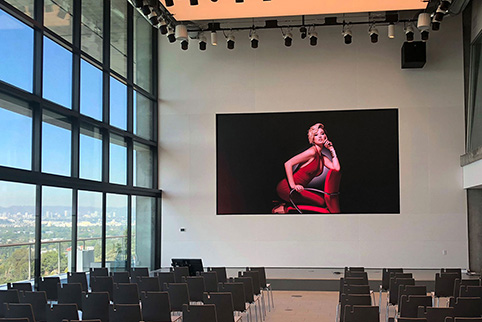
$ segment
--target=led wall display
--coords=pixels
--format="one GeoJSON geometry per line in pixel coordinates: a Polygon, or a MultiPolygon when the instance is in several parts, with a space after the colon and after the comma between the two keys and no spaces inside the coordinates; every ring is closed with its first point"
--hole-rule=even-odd
{"type": "Polygon", "coordinates": [[[365,110],[271,113],[216,114],[217,154],[217,215],[247,214],[298,215],[321,214],[325,215],[348,214],[400,214],[399,141],[398,109],[373,109],[365,110]]]}

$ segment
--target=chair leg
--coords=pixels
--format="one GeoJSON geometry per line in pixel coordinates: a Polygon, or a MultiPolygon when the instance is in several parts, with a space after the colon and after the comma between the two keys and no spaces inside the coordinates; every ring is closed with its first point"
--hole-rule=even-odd
{"type": "Polygon", "coordinates": [[[341,304],[339,303],[338,302],[336,309],[336,311],[335,322],[340,322],[340,308],[341,304]]]}
{"type": "Polygon", "coordinates": [[[273,293],[271,285],[269,285],[269,289],[271,294],[271,303],[273,308],[275,307],[274,304],[273,293]]]}

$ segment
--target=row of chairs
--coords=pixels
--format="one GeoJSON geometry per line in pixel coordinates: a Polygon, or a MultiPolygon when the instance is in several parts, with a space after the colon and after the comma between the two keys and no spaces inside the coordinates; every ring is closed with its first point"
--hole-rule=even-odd
{"type": "MultiPolygon", "coordinates": [[[[436,274],[436,284],[435,291],[429,296],[425,285],[415,285],[415,281],[410,273],[404,273],[402,269],[384,269],[382,275],[382,284],[380,290],[379,302],[377,308],[379,315],[381,311],[381,295],[383,291],[387,292],[386,315],[386,321],[390,321],[390,308],[395,307],[394,319],[407,318],[425,318],[431,321],[439,321],[443,322],[445,317],[465,317],[478,318],[482,316],[482,305],[480,280],[462,280],[460,270],[444,270],[436,274]],[[441,308],[433,306],[436,298],[438,303],[441,297],[449,297],[448,307],[441,308]],[[446,282],[451,279],[451,283],[446,282]]],[[[351,316],[364,310],[373,311],[374,303],[373,294],[369,288],[367,275],[362,267],[355,268],[345,268],[345,276],[340,281],[340,295],[336,321],[349,321],[351,316]]]]}
{"type": "MultiPolygon", "coordinates": [[[[148,270],[137,270],[136,274],[132,274],[120,282],[136,281],[133,283],[114,283],[114,276],[108,276],[107,270],[99,270],[90,276],[90,281],[88,285],[86,275],[82,273],[69,274],[67,278],[69,283],[61,285],[55,278],[46,278],[42,280],[44,288],[50,292],[48,297],[46,291],[32,292],[31,283],[15,283],[9,285],[9,291],[5,291],[2,302],[9,303],[18,307],[16,304],[29,304],[32,308],[32,315],[38,317],[33,321],[47,321],[47,316],[54,316],[49,311],[59,312],[58,305],[71,303],[75,305],[77,309],[82,311],[83,316],[87,310],[86,317],[90,317],[89,307],[85,307],[88,298],[97,298],[95,302],[104,301],[99,298],[99,294],[107,295],[108,303],[113,303],[110,307],[109,315],[115,314],[118,305],[123,310],[129,309],[135,311],[140,299],[142,304],[146,300],[145,295],[162,293],[169,301],[166,312],[190,312],[190,303],[195,302],[217,305],[209,302],[217,301],[219,315],[227,317],[231,316],[231,320],[223,318],[217,321],[233,321],[233,311],[246,312],[249,320],[251,304],[255,304],[256,320],[258,320],[258,311],[262,320],[266,315],[266,308],[263,297],[264,291],[268,291],[268,308],[274,305],[272,292],[266,282],[266,276],[263,268],[251,268],[239,273],[239,277],[227,279],[225,268],[213,268],[205,272],[199,272],[197,276],[188,276],[188,272],[185,267],[175,267],[172,272],[159,272],[150,277],[148,270]],[[20,291],[19,300],[12,299],[11,291],[20,291]],[[25,296],[29,298],[28,303],[19,303],[25,296]],[[46,305],[47,299],[52,303],[58,303],[51,307],[46,305]],[[53,281],[57,282],[56,288],[52,288],[53,281]],[[220,280],[225,282],[218,283],[217,278],[219,274],[220,280]],[[231,305],[219,306],[223,303],[231,303],[231,305]],[[176,283],[180,278],[183,283],[176,283]]],[[[108,319],[107,306],[103,305],[100,312],[95,313],[98,317],[102,317],[102,321],[108,319]]],[[[8,314],[0,314],[0,318],[14,314],[9,308],[8,314]]],[[[134,312],[132,322],[139,316],[134,312]]]]}

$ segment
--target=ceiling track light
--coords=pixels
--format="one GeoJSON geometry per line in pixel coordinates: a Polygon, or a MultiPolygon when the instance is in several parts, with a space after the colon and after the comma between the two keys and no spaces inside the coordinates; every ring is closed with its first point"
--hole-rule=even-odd
{"type": "Polygon", "coordinates": [[[342,30],[342,34],[344,39],[344,43],[347,44],[347,45],[352,43],[352,34],[351,29],[349,23],[348,25],[344,25],[342,30]]]}
{"type": "Polygon", "coordinates": [[[293,38],[293,36],[291,32],[291,31],[286,32],[288,33],[283,33],[284,43],[286,47],[291,47],[293,38]]]}
{"type": "Polygon", "coordinates": [[[394,39],[395,37],[395,24],[393,23],[389,23],[388,28],[388,38],[390,39],[394,39]]]}
{"type": "Polygon", "coordinates": [[[254,49],[258,48],[259,44],[259,37],[255,29],[254,28],[250,31],[249,38],[251,43],[251,47],[254,49]]]}
{"type": "Polygon", "coordinates": [[[156,12],[156,11],[153,10],[148,16],[148,18],[152,25],[155,27],[159,24],[159,18],[156,12]]]}
{"type": "Polygon", "coordinates": [[[235,38],[233,34],[230,34],[227,38],[227,48],[231,50],[233,50],[235,45],[235,38]]]}
{"type": "Polygon", "coordinates": [[[312,46],[316,46],[317,44],[318,37],[318,33],[316,31],[314,27],[310,30],[309,35],[310,45],[312,46]]]}
{"type": "Polygon", "coordinates": [[[142,6],[141,10],[144,15],[147,16],[151,13],[151,8],[147,5],[143,5],[145,6],[142,6]]]}
{"type": "Polygon", "coordinates": [[[184,39],[182,40],[181,41],[181,48],[182,50],[186,50],[188,49],[188,45],[189,45],[188,39],[184,39]]]}
{"type": "Polygon", "coordinates": [[[214,46],[218,45],[217,44],[217,32],[214,30],[213,30],[210,35],[211,40],[211,44],[214,46]]]}
{"type": "Polygon", "coordinates": [[[441,24],[439,20],[438,22],[435,18],[435,16],[433,20],[432,18],[432,25],[431,23],[432,29],[433,31],[437,31],[440,30],[440,24],[441,24]]]}
{"type": "Polygon", "coordinates": [[[442,10],[440,5],[435,12],[434,15],[433,19],[439,22],[442,22],[444,17],[446,13],[446,10],[442,10]]]}
{"type": "Polygon", "coordinates": [[[414,40],[414,33],[413,28],[411,23],[408,23],[405,28],[405,34],[407,43],[408,42],[413,42],[414,40]]]}
{"type": "Polygon", "coordinates": [[[167,37],[170,43],[174,43],[176,40],[174,29],[172,27],[168,27],[168,30],[167,37]]]}
{"type": "Polygon", "coordinates": [[[300,31],[299,29],[300,33],[301,39],[305,39],[307,36],[307,28],[304,26],[300,27],[300,31]]]}
{"type": "Polygon", "coordinates": [[[429,31],[431,23],[430,14],[428,13],[420,13],[418,17],[417,24],[417,28],[420,30],[421,34],[421,38],[423,41],[427,41],[429,37],[429,31]]]}
{"type": "Polygon", "coordinates": [[[368,32],[370,37],[371,43],[377,43],[378,41],[378,37],[379,33],[377,28],[376,28],[375,24],[372,24],[369,29],[368,32]]]}
{"type": "Polygon", "coordinates": [[[174,4],[173,0],[165,0],[165,5],[166,7],[170,7],[174,5],[174,4]]]}
{"type": "Polygon", "coordinates": [[[199,48],[201,51],[205,51],[207,47],[207,40],[205,35],[203,34],[205,33],[200,33],[199,38],[199,48]]]}
{"type": "Polygon", "coordinates": [[[445,11],[448,11],[452,3],[452,0],[442,0],[440,6],[441,9],[445,11]]]}
{"type": "Polygon", "coordinates": [[[144,1],[142,0],[135,0],[134,3],[134,4],[136,8],[140,8],[144,5],[144,1]]]}
{"type": "Polygon", "coordinates": [[[167,34],[168,29],[167,27],[167,23],[165,19],[163,18],[160,19],[159,27],[160,33],[163,35],[167,34]]]}

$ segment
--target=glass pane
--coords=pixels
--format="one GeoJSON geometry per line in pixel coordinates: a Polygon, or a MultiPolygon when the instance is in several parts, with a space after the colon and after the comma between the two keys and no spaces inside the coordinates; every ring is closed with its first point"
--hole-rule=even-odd
{"type": "Polygon", "coordinates": [[[73,0],[44,0],[44,25],[69,42],[72,43],[72,38],[73,6],[73,0]]]}
{"type": "Polygon", "coordinates": [[[127,77],[127,8],[128,2],[124,0],[111,0],[111,45],[110,49],[111,69],[117,72],[122,76],[127,77]]]}
{"type": "Polygon", "coordinates": [[[106,217],[106,266],[110,268],[110,271],[125,271],[127,267],[127,207],[128,197],[125,195],[107,194],[106,217]]]}
{"type": "Polygon", "coordinates": [[[152,188],[153,178],[153,154],[149,146],[144,145],[139,143],[134,143],[134,185],[139,187],[152,188]]]}
{"type": "Polygon", "coordinates": [[[72,92],[72,53],[48,38],[44,36],[43,78],[43,97],[68,108],[71,108],[72,92]]]}
{"type": "Polygon", "coordinates": [[[14,100],[0,95],[0,137],[9,139],[0,140],[0,165],[5,166],[31,170],[32,140],[32,113],[26,104],[14,100]]]}
{"type": "Polygon", "coordinates": [[[154,245],[155,209],[155,198],[138,196],[134,196],[132,202],[132,218],[131,227],[132,231],[131,238],[132,262],[132,267],[148,267],[152,269],[154,245]]]}
{"type": "Polygon", "coordinates": [[[153,128],[153,106],[152,102],[146,97],[134,91],[134,118],[133,122],[134,126],[134,134],[147,139],[154,139],[153,128]]]}
{"type": "Polygon", "coordinates": [[[83,114],[91,117],[98,120],[102,120],[102,71],[84,60],[81,60],[81,76],[80,111],[83,114]]]}
{"type": "Polygon", "coordinates": [[[43,187],[42,192],[42,214],[41,237],[41,275],[44,276],[58,275],[70,271],[71,265],[71,257],[72,213],[72,190],[70,189],[51,187],[43,187]]]}
{"type": "Polygon", "coordinates": [[[113,183],[127,185],[127,145],[124,138],[115,135],[111,135],[110,142],[110,159],[109,174],[110,182],[113,183]]]}
{"type": "Polygon", "coordinates": [[[482,39],[478,38],[480,39],[473,45],[473,52],[472,50],[473,58],[473,67],[472,65],[473,73],[472,85],[471,88],[473,93],[472,96],[471,117],[469,137],[469,151],[473,151],[482,146],[482,39]]]}
{"type": "Polygon", "coordinates": [[[103,18],[103,1],[95,0],[82,0],[81,37],[81,46],[83,51],[84,51],[99,61],[102,62],[103,18]]]}
{"type": "Polygon", "coordinates": [[[152,27],[141,14],[136,10],[134,10],[134,71],[135,83],[146,91],[151,92],[152,82],[152,42],[151,38],[152,32],[152,27]]]}
{"type": "Polygon", "coordinates": [[[123,83],[112,77],[110,79],[110,121],[111,125],[118,127],[124,130],[128,129],[127,128],[127,87],[123,83]]]}
{"type": "Polygon", "coordinates": [[[80,178],[93,180],[100,181],[102,180],[102,137],[98,128],[92,128],[82,127],[80,131],[80,178]]]}
{"type": "MultiPolygon", "coordinates": [[[[19,10],[23,13],[33,18],[33,8],[34,0],[6,0],[6,2],[11,4],[13,6],[19,10]]],[[[1,26],[1,22],[0,24],[1,26]]]]}
{"type": "Polygon", "coordinates": [[[89,268],[94,267],[100,267],[102,254],[102,193],[85,191],[79,191],[78,196],[78,218],[77,229],[78,233],[77,250],[77,271],[89,271],[89,268]]]}
{"type": "Polygon", "coordinates": [[[61,116],[51,112],[45,111],[43,115],[42,132],[42,171],[59,175],[70,176],[71,172],[71,125],[65,116],[61,116]]]}
{"type": "Polygon", "coordinates": [[[14,244],[17,246],[5,247],[0,247],[0,285],[9,282],[28,280],[33,279],[34,271],[35,220],[35,185],[22,184],[0,181],[0,220],[2,224],[0,226],[0,245],[5,245],[14,244]]]}
{"type": "Polygon", "coordinates": [[[27,91],[32,92],[33,84],[33,29],[22,23],[0,9],[0,42],[2,49],[0,52],[0,80],[11,84],[27,91]]]}

